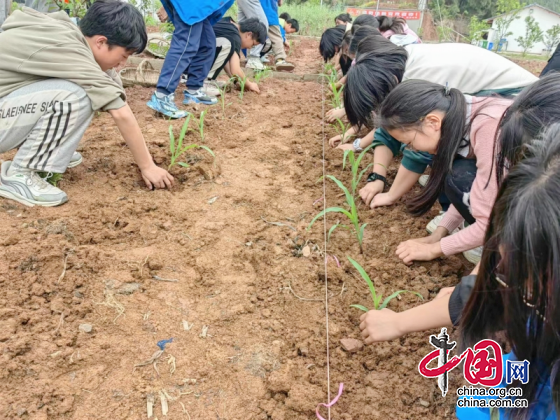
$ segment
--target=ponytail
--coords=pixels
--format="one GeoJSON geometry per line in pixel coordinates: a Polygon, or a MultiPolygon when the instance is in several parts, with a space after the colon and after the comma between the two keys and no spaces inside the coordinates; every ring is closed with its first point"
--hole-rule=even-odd
{"type": "Polygon", "coordinates": [[[404,35],[404,28],[407,22],[402,18],[392,18],[385,16],[378,16],[377,19],[379,23],[379,31],[382,33],[390,30],[394,32],[395,34],[399,34],[404,35]]]}
{"type": "Polygon", "coordinates": [[[444,112],[441,128],[441,135],[432,164],[432,171],[427,184],[420,195],[413,198],[408,204],[409,211],[414,215],[421,215],[429,211],[443,190],[446,177],[451,171],[454,159],[460,147],[465,147],[468,143],[464,138],[467,131],[466,116],[467,106],[465,98],[462,92],[453,88],[449,89],[438,84],[419,80],[410,80],[398,85],[387,97],[380,108],[379,125],[387,130],[413,128],[420,129],[423,118],[431,112],[438,110],[444,112]]]}

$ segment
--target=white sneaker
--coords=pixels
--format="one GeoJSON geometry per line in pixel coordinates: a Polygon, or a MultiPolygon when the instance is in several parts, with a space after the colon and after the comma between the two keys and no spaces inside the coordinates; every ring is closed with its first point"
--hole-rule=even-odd
{"type": "Polygon", "coordinates": [[[264,70],[265,68],[264,64],[261,62],[260,57],[254,57],[250,56],[245,66],[246,68],[250,68],[254,70],[264,70]]]}
{"type": "Polygon", "coordinates": [[[292,64],[287,62],[283,59],[280,59],[276,61],[276,70],[279,71],[284,71],[289,72],[294,70],[295,68],[296,67],[292,64]]]}
{"type": "Polygon", "coordinates": [[[427,184],[429,179],[429,175],[423,175],[419,178],[418,182],[421,186],[425,187],[427,184]]]}
{"type": "Polygon", "coordinates": [[[464,257],[470,262],[474,264],[478,264],[481,260],[481,256],[483,251],[483,247],[481,246],[474,249],[463,252],[464,257]]]}
{"type": "Polygon", "coordinates": [[[440,213],[429,222],[426,228],[427,232],[431,234],[435,231],[443,219],[445,215],[446,212],[442,211],[440,211],[440,213]]]}
{"type": "Polygon", "coordinates": [[[68,164],[67,168],[73,168],[79,165],[83,162],[83,158],[81,154],[78,152],[74,152],[71,159],[69,164],[68,164]]]}
{"type": "Polygon", "coordinates": [[[215,84],[211,81],[205,81],[202,90],[206,95],[216,97],[220,95],[221,93],[216,84],[215,84]]]}
{"type": "Polygon", "coordinates": [[[0,196],[14,200],[30,207],[36,205],[48,207],[57,206],[62,204],[68,201],[68,196],[60,189],[51,185],[34,171],[27,169],[16,170],[12,175],[8,176],[8,171],[12,163],[11,161],[6,161],[1,164],[0,179],[0,196]]]}
{"type": "Polygon", "coordinates": [[[261,57],[261,62],[264,64],[270,64],[270,54],[268,53],[266,54],[265,55],[261,57]]]}

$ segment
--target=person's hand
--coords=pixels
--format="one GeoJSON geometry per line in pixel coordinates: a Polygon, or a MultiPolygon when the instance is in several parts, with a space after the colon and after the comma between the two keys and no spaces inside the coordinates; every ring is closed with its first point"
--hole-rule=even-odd
{"type": "Polygon", "coordinates": [[[284,44],[285,49],[288,50],[290,49],[290,45],[288,41],[285,41],[284,44]]]}
{"type": "Polygon", "coordinates": [[[157,15],[159,19],[162,23],[164,23],[168,21],[168,15],[164,7],[163,6],[157,11],[157,15]]]}
{"type": "Polygon", "coordinates": [[[426,243],[426,241],[418,240],[414,239],[403,242],[397,247],[396,254],[406,265],[411,265],[413,261],[431,261],[443,255],[439,241],[434,243],[426,243]]]}
{"type": "Polygon", "coordinates": [[[329,110],[326,114],[326,121],[330,123],[342,118],[346,115],[345,109],[343,108],[337,108],[329,110]]]}
{"type": "Polygon", "coordinates": [[[370,206],[371,209],[374,209],[378,207],[389,206],[393,205],[396,201],[396,200],[391,197],[390,193],[380,193],[375,196],[371,201],[370,206]]]}
{"type": "Polygon", "coordinates": [[[383,192],[384,184],[382,180],[377,180],[372,182],[368,182],[359,192],[360,196],[365,203],[365,204],[369,206],[375,196],[383,192]]]}
{"type": "Polygon", "coordinates": [[[257,83],[249,81],[246,81],[246,88],[249,90],[258,94],[260,94],[260,90],[257,83]]]}
{"type": "Polygon", "coordinates": [[[278,3],[278,7],[281,7],[283,3],[283,0],[278,0],[277,5],[278,3]]]}
{"type": "Polygon", "coordinates": [[[360,324],[361,334],[364,340],[365,344],[372,344],[372,343],[392,340],[400,337],[404,334],[401,330],[399,324],[399,314],[389,309],[386,308],[381,310],[371,310],[360,316],[360,324]]]}
{"type": "Polygon", "coordinates": [[[166,170],[159,167],[154,164],[148,168],[141,171],[143,179],[149,189],[159,188],[160,189],[167,188],[171,188],[174,183],[174,178],[166,170]]]}
{"type": "Polygon", "coordinates": [[[338,135],[336,136],[335,136],[330,139],[329,140],[329,144],[332,148],[336,147],[342,143],[342,135],[338,135]]]}
{"type": "Polygon", "coordinates": [[[347,143],[345,144],[341,144],[337,146],[337,149],[346,150],[350,150],[354,151],[355,150],[353,144],[351,143],[347,143]]]}

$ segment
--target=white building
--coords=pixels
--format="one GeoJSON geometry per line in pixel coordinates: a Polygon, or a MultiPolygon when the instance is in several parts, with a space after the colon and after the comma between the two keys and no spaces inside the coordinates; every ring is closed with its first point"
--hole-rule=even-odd
{"type": "MultiPolygon", "coordinates": [[[[513,33],[505,38],[508,40],[502,50],[517,52],[523,52],[523,48],[515,41],[519,37],[524,37],[526,32],[526,26],[525,17],[532,16],[539,25],[544,34],[549,29],[556,25],[560,25],[560,14],[541,6],[537,4],[533,4],[523,7],[518,15],[518,19],[513,20],[507,31],[513,33]]],[[[487,20],[488,23],[492,24],[492,27],[489,31],[488,40],[496,43],[495,38],[496,20],[501,17],[508,15],[504,14],[487,20]]],[[[539,54],[544,52],[546,48],[542,42],[538,42],[527,52],[535,54],[539,54]]]]}

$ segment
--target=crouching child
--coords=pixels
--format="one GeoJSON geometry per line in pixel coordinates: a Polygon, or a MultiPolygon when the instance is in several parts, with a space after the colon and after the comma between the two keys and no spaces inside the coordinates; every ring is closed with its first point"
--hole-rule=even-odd
{"type": "Polygon", "coordinates": [[[65,203],[69,199],[65,193],[39,176],[38,172],[64,173],[68,167],[74,167],[81,163],[82,157],[75,151],[96,110],[110,113],[141,171],[144,180],[149,189],[171,187],[174,179],[167,171],[156,166],[148,150],[139,126],[126,100],[126,96],[118,75],[114,70],[132,54],[140,52],[146,47],[147,35],[143,17],[132,5],[116,0],[97,0],[90,8],[78,27],[70,20],[65,12],[43,14],[29,8],[14,12],[5,22],[0,33],[0,147],[0,154],[18,148],[13,161],[2,162],[0,177],[0,196],[28,205],[55,206],[65,203]]]}

